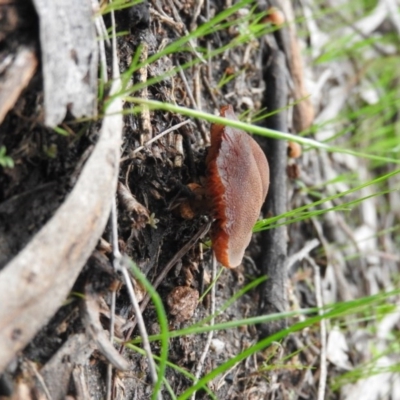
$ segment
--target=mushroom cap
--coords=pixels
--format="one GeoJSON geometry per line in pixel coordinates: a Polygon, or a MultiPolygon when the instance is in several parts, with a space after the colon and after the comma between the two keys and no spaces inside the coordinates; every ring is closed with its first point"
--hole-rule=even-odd
{"type": "MultiPolygon", "coordinates": [[[[218,261],[223,265],[229,268],[237,267],[242,261],[245,250],[251,241],[252,229],[259,216],[260,211],[267,194],[269,185],[269,166],[264,153],[255,140],[245,132],[235,128],[213,123],[211,127],[211,146],[208,152],[206,162],[208,171],[206,185],[207,193],[212,202],[213,215],[215,219],[211,233],[212,246],[218,261]]],[[[221,108],[220,115],[233,120],[238,120],[234,113],[232,106],[228,105],[221,108]]]]}

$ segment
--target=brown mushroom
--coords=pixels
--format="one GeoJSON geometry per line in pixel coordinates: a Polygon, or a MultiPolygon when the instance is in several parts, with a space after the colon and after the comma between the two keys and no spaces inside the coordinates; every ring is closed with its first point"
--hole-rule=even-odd
{"type": "MultiPolygon", "coordinates": [[[[269,168],[267,160],[261,148],[251,136],[241,130],[219,124],[213,124],[211,128],[211,146],[206,157],[207,173],[206,190],[212,204],[212,210],[215,220],[211,232],[212,246],[218,261],[226,267],[231,268],[237,267],[241,262],[245,251],[251,240],[253,226],[257,220],[263,203],[266,197],[269,185],[269,168]]],[[[228,119],[237,120],[232,107],[228,105],[221,108],[220,114],[228,119]]]]}

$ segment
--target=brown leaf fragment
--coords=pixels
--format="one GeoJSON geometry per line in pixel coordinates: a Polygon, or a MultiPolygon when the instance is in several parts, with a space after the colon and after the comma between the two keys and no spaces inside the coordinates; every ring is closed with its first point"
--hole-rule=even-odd
{"type": "Polygon", "coordinates": [[[287,166],[287,174],[290,180],[291,179],[298,179],[300,176],[301,172],[300,167],[296,164],[294,163],[287,166]]]}
{"type": "Polygon", "coordinates": [[[195,278],[191,270],[190,266],[185,266],[187,267],[183,268],[183,273],[185,277],[185,284],[188,286],[193,285],[195,282],[195,278]]]}
{"type": "Polygon", "coordinates": [[[199,293],[198,291],[187,286],[179,286],[174,288],[168,296],[167,301],[168,306],[170,310],[170,314],[175,316],[175,322],[182,322],[190,319],[193,315],[198,303],[199,297],[199,293]]]}

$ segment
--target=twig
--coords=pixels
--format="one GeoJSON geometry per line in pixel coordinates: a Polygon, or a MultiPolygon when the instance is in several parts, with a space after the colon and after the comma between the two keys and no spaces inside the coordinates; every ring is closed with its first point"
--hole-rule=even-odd
{"type": "MultiPolygon", "coordinates": [[[[135,314],[139,329],[143,342],[143,347],[146,353],[148,360],[150,373],[153,384],[157,383],[157,375],[156,368],[151,349],[146,329],[141,311],[138,303],[130,277],[118,248],[118,239],[116,202],[115,198],[112,204],[111,219],[111,224],[113,241],[114,257],[114,267],[122,273],[135,314]]],[[[159,394],[157,399],[161,400],[161,395],[159,394]]]]}
{"type": "MultiPolygon", "coordinates": [[[[139,125],[141,132],[140,137],[140,141],[142,145],[144,143],[151,138],[153,133],[153,129],[151,124],[150,111],[148,106],[143,103],[140,107],[140,111],[138,115],[139,125]]],[[[143,66],[139,68],[138,73],[137,84],[147,83],[148,75],[148,65],[144,63],[148,60],[148,51],[149,47],[147,42],[143,41],[141,43],[141,52],[139,57],[139,61],[143,66]]],[[[138,92],[138,97],[148,99],[148,85],[142,87],[138,92]]]]}
{"type": "Polygon", "coordinates": [[[204,0],[196,0],[195,8],[193,13],[192,20],[190,26],[190,28],[191,32],[195,31],[197,27],[197,19],[199,16],[201,12],[202,7],[204,2],[204,0]]]}
{"type": "MultiPolygon", "coordinates": [[[[131,281],[130,276],[125,266],[125,265],[121,266],[121,271],[124,277],[136,317],[137,322],[142,339],[143,343],[143,347],[147,355],[148,359],[151,376],[154,385],[157,381],[157,375],[155,363],[152,354],[149,340],[143,318],[140,308],[139,304],[135,295],[134,289],[131,281]]],[[[160,392],[157,397],[160,400],[162,400],[160,392]]]]}
{"type": "Polygon", "coordinates": [[[313,240],[306,242],[302,249],[301,249],[296,253],[291,256],[287,259],[287,263],[286,267],[289,274],[290,269],[297,261],[301,261],[303,259],[314,249],[321,243],[318,239],[314,238],[313,240]]]}
{"type": "Polygon", "coordinates": [[[89,391],[85,374],[85,368],[81,365],[76,365],[73,370],[72,373],[73,385],[74,383],[76,394],[76,398],[79,399],[89,399],[90,397],[89,391]]]}
{"type": "MultiPolygon", "coordinates": [[[[268,278],[259,288],[260,293],[259,312],[262,315],[284,311],[287,303],[286,296],[286,287],[287,273],[286,269],[287,247],[287,235],[286,226],[280,226],[275,228],[263,231],[260,236],[260,244],[263,250],[258,261],[259,268],[268,278]]],[[[265,66],[263,73],[264,80],[268,89],[264,94],[263,105],[268,110],[282,110],[270,116],[262,123],[268,128],[284,132],[288,129],[286,108],[287,102],[288,90],[285,75],[285,61],[284,54],[277,48],[277,44],[271,38],[271,46],[265,52],[264,60],[265,66]]],[[[286,184],[287,146],[284,141],[271,138],[264,138],[259,142],[269,160],[271,181],[266,201],[263,207],[263,214],[274,216],[284,214],[287,210],[287,188],[286,184]]],[[[257,327],[260,337],[266,337],[284,328],[286,324],[286,318],[266,323],[260,323],[257,327]]]]}
{"type": "MultiPolygon", "coordinates": [[[[210,314],[211,312],[210,326],[214,326],[215,317],[214,319],[215,309],[215,295],[216,289],[215,291],[216,284],[215,279],[216,281],[217,260],[213,251],[212,262],[212,276],[211,283],[212,281],[211,294],[211,309],[210,314]]],[[[213,331],[211,330],[208,334],[207,340],[202,354],[198,363],[196,370],[194,384],[198,382],[204,366],[205,360],[209,351],[209,350],[213,336],[213,331]]],[[[191,400],[195,400],[196,392],[192,394],[191,400]]]]}
{"type": "Polygon", "coordinates": [[[192,103],[192,105],[194,109],[198,109],[197,104],[195,100],[191,89],[189,85],[184,72],[181,66],[180,65],[178,71],[186,90],[189,97],[192,103]]]}
{"type": "Polygon", "coordinates": [[[204,85],[208,91],[212,101],[213,101],[215,107],[218,108],[218,101],[211,86],[210,82],[207,77],[205,73],[204,72],[202,76],[204,84],[204,85]]]}
{"type": "MultiPolygon", "coordinates": [[[[332,267],[334,272],[337,284],[339,296],[342,300],[348,301],[353,299],[352,292],[350,289],[350,286],[343,273],[344,269],[340,265],[339,257],[342,256],[340,252],[335,253],[335,256],[333,253],[330,245],[324,234],[322,226],[319,220],[312,217],[311,220],[317,234],[318,238],[324,249],[328,262],[328,266],[332,267]]],[[[325,202],[322,207],[330,207],[325,202]]],[[[333,210],[329,215],[335,215],[333,210]]],[[[306,203],[309,203],[308,199],[306,203]]],[[[344,263],[343,259],[341,262],[344,263]]]]}
{"type": "Polygon", "coordinates": [[[294,89],[292,94],[296,103],[293,108],[293,127],[297,133],[309,128],[313,121],[314,117],[314,109],[306,89],[304,78],[304,73],[303,62],[298,41],[298,36],[296,32],[295,18],[291,0],[279,0],[277,2],[278,6],[284,13],[287,21],[286,28],[276,31],[276,36],[280,37],[280,42],[281,50],[284,51],[289,69],[294,85],[294,89]]]}
{"type": "MultiPolygon", "coordinates": [[[[113,343],[114,341],[114,334],[115,316],[116,294],[115,290],[113,290],[111,294],[110,318],[110,342],[113,343]]],[[[112,390],[112,364],[108,363],[107,367],[106,388],[106,398],[107,400],[111,400],[112,390]]],[[[115,259],[115,248],[113,245],[113,251],[114,261],[115,259]]],[[[114,211],[114,206],[113,209],[114,211]]]]}
{"type": "MultiPolygon", "coordinates": [[[[105,51],[105,41],[110,48],[111,43],[108,37],[107,31],[102,15],[97,15],[94,20],[97,34],[100,38],[99,43],[99,47],[100,63],[102,70],[102,74],[101,78],[104,84],[108,81],[107,67],[107,63],[105,51]]],[[[98,0],[92,0],[92,8],[94,13],[99,13],[100,7],[98,0]]]]}
{"type": "Polygon", "coordinates": [[[115,348],[108,335],[104,329],[100,321],[100,309],[99,296],[93,290],[91,283],[87,283],[85,286],[85,293],[84,291],[85,299],[81,303],[81,309],[82,321],[85,327],[86,332],[96,346],[99,352],[117,369],[121,371],[125,371],[129,370],[130,364],[115,348]]]}
{"type": "Polygon", "coordinates": [[[100,5],[98,0],[91,0],[92,6],[93,13],[97,16],[95,16],[95,24],[97,32],[100,37],[100,42],[104,43],[104,41],[106,42],[108,47],[112,46],[111,45],[111,42],[108,35],[106,26],[100,12],[100,5]]]}
{"type": "Polygon", "coordinates": [[[200,82],[200,72],[204,69],[197,65],[197,64],[193,66],[193,71],[192,76],[194,97],[198,108],[203,110],[202,103],[202,86],[200,82]]]}
{"type": "Polygon", "coordinates": [[[392,23],[392,24],[397,32],[398,35],[400,35],[400,17],[398,11],[398,1],[396,4],[396,0],[385,0],[384,2],[387,8],[388,12],[388,16],[392,23]]]}
{"type": "MultiPolygon", "coordinates": [[[[380,4],[378,4],[368,17],[364,18],[364,20],[368,24],[359,24],[364,21],[362,19],[357,22],[352,21],[352,19],[346,17],[346,15],[337,10],[335,14],[338,17],[356,33],[357,33],[362,40],[370,40],[371,35],[374,25],[378,27],[386,17],[385,7],[382,3],[386,3],[384,1],[380,4]],[[371,23],[371,17],[377,22],[371,23]],[[368,28],[363,30],[363,25],[368,28]]],[[[379,56],[384,57],[389,57],[393,54],[389,51],[385,50],[385,48],[379,45],[378,42],[370,41],[371,47],[377,52],[379,56]]],[[[390,3],[387,0],[386,4],[390,3]]],[[[396,10],[395,14],[398,14],[396,10]]]]}
{"type": "MultiPolygon", "coordinates": [[[[198,103],[195,99],[193,95],[193,93],[189,85],[183,70],[180,66],[179,68],[179,74],[181,78],[186,90],[190,100],[192,104],[193,109],[198,110],[199,110],[198,103]]],[[[199,119],[195,119],[196,123],[201,133],[201,135],[205,143],[207,143],[207,135],[201,122],[199,119]]],[[[198,71],[197,68],[196,71],[198,71]]]]}
{"type": "Polygon", "coordinates": [[[33,363],[33,362],[26,360],[24,364],[31,370],[38,381],[45,395],[48,400],[52,400],[53,399],[45,382],[42,376],[37,369],[36,364],[33,363]]]}
{"type": "MultiPolygon", "coordinates": [[[[148,359],[150,374],[153,384],[156,384],[157,380],[157,373],[155,363],[152,355],[149,341],[145,325],[143,319],[130,277],[125,265],[121,262],[122,258],[121,254],[119,250],[118,241],[117,214],[116,200],[114,195],[112,203],[111,216],[112,246],[113,244],[113,253],[114,257],[113,262],[114,268],[122,273],[136,317],[143,342],[143,347],[146,353],[148,359]]],[[[113,11],[111,14],[113,33],[112,39],[113,61],[113,77],[119,72],[118,68],[116,50],[115,19],[113,11]]],[[[162,400],[160,392],[157,397],[158,400],[162,400]]]]}
{"type": "MultiPolygon", "coordinates": [[[[187,36],[190,34],[186,27],[186,26],[181,18],[179,13],[173,1],[172,1],[168,3],[176,20],[181,24],[183,33],[187,36]]],[[[196,49],[197,45],[197,41],[194,39],[190,39],[188,42],[191,50],[195,57],[205,64],[206,62],[202,55],[196,49]]]]}
{"type": "MultiPolygon", "coordinates": [[[[207,64],[208,80],[211,84],[212,80],[212,56],[210,55],[211,53],[211,42],[209,39],[207,42],[207,64]]],[[[207,23],[210,19],[210,4],[209,0],[204,0],[206,1],[205,8],[205,16],[207,23]]]]}
{"type": "MultiPolygon", "coordinates": [[[[105,53],[105,49],[104,40],[100,40],[99,45],[100,61],[102,68],[102,73],[101,78],[104,84],[106,84],[108,80],[107,67],[107,62],[105,53]]],[[[110,342],[113,343],[114,339],[114,331],[115,309],[115,291],[113,291],[112,294],[110,314],[111,314],[110,323],[110,342]]],[[[107,367],[106,386],[106,400],[111,400],[112,390],[112,364],[108,363],[107,367]]],[[[95,24],[99,37],[103,33],[102,29],[104,28],[104,22],[102,16],[95,17],[95,24]]],[[[95,2],[98,9],[99,7],[98,2],[95,2]]],[[[113,18],[113,22],[115,22],[114,17],[114,13],[112,13],[113,18]]],[[[113,245],[113,254],[115,249],[113,245]]],[[[110,43],[108,40],[108,46],[110,43]]],[[[92,1],[92,6],[94,3],[92,1]]],[[[114,40],[113,43],[114,46],[114,40]]]]}
{"type": "MultiPolygon", "coordinates": [[[[120,92],[118,62],[114,60],[117,67],[114,73],[117,77],[112,83],[110,91],[111,99],[107,107],[108,114],[104,116],[97,140],[92,153],[84,166],[77,182],[63,202],[53,215],[30,240],[25,246],[0,272],[0,320],[2,324],[0,331],[0,370],[2,372],[19,351],[23,350],[41,328],[46,325],[65,301],[82,269],[86,263],[105,227],[110,213],[112,194],[115,190],[117,182],[122,128],[122,105],[121,98],[113,95],[120,92]],[[17,278],[28,275],[28,280],[17,278]],[[9,335],[17,329],[18,335],[9,335]]],[[[68,25],[82,28],[76,19],[68,25]]],[[[96,46],[95,36],[91,45],[96,46]]],[[[48,5],[55,2],[39,2],[48,5]]],[[[62,26],[69,16],[65,15],[62,26]]],[[[74,63],[70,53],[67,57],[74,63]]],[[[91,20],[88,16],[88,23],[91,27],[91,20]]],[[[96,72],[89,76],[94,79],[96,72]]],[[[63,90],[67,86],[63,80],[63,90]]],[[[82,42],[83,48],[87,49],[86,45],[82,42]]],[[[78,29],[85,37],[84,31],[78,29]]],[[[55,61],[51,54],[50,60],[55,61]]],[[[73,75],[79,80],[78,75],[73,75]]],[[[79,96],[73,96],[79,100],[79,96]]],[[[84,112],[84,106],[80,111],[84,112]]]]}
{"type": "Polygon", "coordinates": [[[123,162],[132,159],[133,154],[135,154],[140,151],[142,150],[149,145],[159,139],[163,136],[189,123],[191,121],[189,120],[185,120],[169,128],[155,136],[142,145],[138,147],[131,152],[131,155],[125,157],[120,160],[120,162],[123,162]]]}
{"type": "MultiPolygon", "coordinates": [[[[108,82],[107,69],[107,63],[106,58],[104,41],[100,39],[99,44],[100,64],[102,69],[101,74],[101,80],[102,78],[104,83],[108,82]]],[[[100,23],[98,19],[102,17],[98,17],[95,19],[95,23],[98,34],[100,35],[101,24],[100,23]]]]}
{"type": "MultiPolygon", "coordinates": [[[[160,21],[167,24],[171,26],[181,34],[182,30],[182,23],[178,22],[175,22],[174,19],[165,14],[161,7],[157,8],[157,10],[150,7],[150,13],[153,17],[157,17],[160,21]]],[[[155,3],[155,7],[159,6],[156,1],[155,3]]]]}
{"type": "MultiPolygon", "coordinates": [[[[320,376],[318,388],[318,400],[324,400],[325,396],[326,383],[327,375],[327,363],[326,340],[326,320],[321,318],[320,324],[321,340],[320,363],[320,376]]],[[[319,267],[311,257],[307,256],[305,258],[312,267],[314,271],[314,280],[316,300],[317,306],[319,309],[318,313],[321,317],[324,313],[322,309],[323,305],[322,290],[321,284],[320,271],[319,267]]]]}

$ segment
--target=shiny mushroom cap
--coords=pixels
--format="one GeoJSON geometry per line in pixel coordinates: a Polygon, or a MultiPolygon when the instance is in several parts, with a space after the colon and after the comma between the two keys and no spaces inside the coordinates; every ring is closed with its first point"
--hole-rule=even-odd
{"type": "MultiPolygon", "coordinates": [[[[213,124],[211,128],[211,146],[208,152],[206,161],[208,173],[206,185],[207,193],[212,202],[213,215],[215,220],[211,233],[212,246],[218,261],[223,265],[229,268],[237,267],[242,261],[245,250],[251,241],[252,229],[259,216],[262,205],[267,195],[269,184],[269,167],[264,152],[252,137],[241,130],[219,124],[213,124]]],[[[232,106],[228,105],[221,108],[220,112],[221,116],[233,120],[238,120],[234,113],[232,106]]]]}

